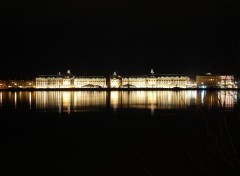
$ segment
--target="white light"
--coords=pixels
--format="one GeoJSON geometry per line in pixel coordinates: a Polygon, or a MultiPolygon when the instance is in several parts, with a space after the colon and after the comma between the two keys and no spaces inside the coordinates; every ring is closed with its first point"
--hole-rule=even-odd
{"type": "Polygon", "coordinates": [[[150,73],[151,73],[153,76],[154,72],[152,68],[150,73]]]}

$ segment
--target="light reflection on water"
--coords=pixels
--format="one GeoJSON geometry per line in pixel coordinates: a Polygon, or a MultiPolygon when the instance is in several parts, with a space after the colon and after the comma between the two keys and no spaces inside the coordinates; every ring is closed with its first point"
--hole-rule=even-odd
{"type": "Polygon", "coordinates": [[[0,92],[0,107],[2,107],[2,92],[0,92]]]}
{"type": "Polygon", "coordinates": [[[221,107],[225,109],[230,110],[234,108],[237,102],[237,91],[109,91],[111,92],[103,91],[32,91],[34,92],[28,91],[10,92],[4,91],[0,93],[0,108],[2,109],[12,107],[16,109],[24,108],[27,109],[36,109],[36,111],[45,111],[47,112],[52,111],[61,113],[65,112],[69,114],[72,112],[87,111],[100,111],[106,109],[111,109],[114,111],[121,109],[149,109],[153,115],[154,111],[158,109],[166,110],[177,109],[186,109],[195,106],[201,106],[209,108],[216,107],[221,107]]]}
{"type": "Polygon", "coordinates": [[[46,91],[39,91],[34,93],[36,96],[36,109],[39,110],[51,111],[66,112],[70,114],[71,112],[84,111],[90,111],[99,110],[106,107],[106,96],[107,96],[106,92],[102,91],[101,92],[93,91],[86,92],[84,91],[50,91],[52,92],[46,91]]]}

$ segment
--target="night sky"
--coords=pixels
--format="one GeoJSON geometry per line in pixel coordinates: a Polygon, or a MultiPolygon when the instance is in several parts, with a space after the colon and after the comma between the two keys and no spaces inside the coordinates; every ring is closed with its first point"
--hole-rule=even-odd
{"type": "Polygon", "coordinates": [[[179,73],[191,76],[207,72],[240,75],[240,6],[230,1],[208,0],[169,1],[151,0],[144,1],[134,0],[61,0],[35,1],[29,2],[17,0],[7,0],[1,3],[0,16],[1,22],[1,56],[0,78],[20,78],[31,77],[41,74],[53,74],[70,69],[73,74],[80,75],[101,75],[108,76],[115,71],[121,75],[146,74],[153,68],[156,73],[179,73]]]}

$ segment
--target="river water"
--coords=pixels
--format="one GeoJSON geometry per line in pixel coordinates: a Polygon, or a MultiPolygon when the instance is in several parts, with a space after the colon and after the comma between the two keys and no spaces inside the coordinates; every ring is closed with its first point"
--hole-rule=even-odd
{"type": "Polygon", "coordinates": [[[196,91],[191,91],[4,91],[0,92],[0,108],[2,156],[4,163],[1,168],[2,172],[6,175],[14,175],[17,170],[17,174],[41,175],[45,174],[82,175],[179,175],[187,174],[196,175],[236,175],[240,173],[240,144],[239,140],[240,134],[240,108],[239,104],[240,92],[236,91],[196,91]]]}

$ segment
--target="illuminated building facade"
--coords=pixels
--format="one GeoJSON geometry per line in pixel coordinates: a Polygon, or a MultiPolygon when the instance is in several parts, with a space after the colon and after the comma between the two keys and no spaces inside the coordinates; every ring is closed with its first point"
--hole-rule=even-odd
{"type": "Polygon", "coordinates": [[[34,88],[35,86],[35,81],[31,80],[9,80],[7,81],[6,82],[6,88],[34,88]]]}
{"type": "Polygon", "coordinates": [[[110,75],[110,83],[109,84],[110,88],[120,88],[122,84],[122,78],[118,75],[117,75],[115,71],[114,73],[111,77],[110,75]]]}
{"type": "Polygon", "coordinates": [[[122,78],[122,86],[120,87],[125,88],[146,88],[147,86],[146,78],[145,77],[141,77],[133,76],[131,77],[126,77],[122,78]]]}
{"type": "Polygon", "coordinates": [[[218,84],[219,88],[237,88],[238,86],[237,87],[237,82],[235,82],[234,77],[235,76],[229,75],[225,75],[223,76],[219,76],[220,78],[220,80],[218,84]]]}
{"type": "Polygon", "coordinates": [[[200,88],[217,88],[218,86],[218,82],[220,81],[219,76],[215,75],[210,74],[212,73],[208,73],[205,75],[197,75],[196,78],[197,87],[200,88]]]}
{"type": "Polygon", "coordinates": [[[237,88],[237,85],[235,81],[234,80],[234,76],[232,75],[213,75],[210,73],[206,73],[208,74],[197,76],[196,75],[196,79],[197,87],[200,88],[237,88]]]}
{"type": "Polygon", "coordinates": [[[123,78],[122,81],[122,87],[127,88],[127,87],[136,88],[177,88],[187,88],[188,80],[189,82],[190,78],[186,76],[168,75],[157,75],[153,76],[145,76],[133,77],[123,78]]]}
{"type": "Polygon", "coordinates": [[[36,88],[73,88],[73,80],[74,78],[69,76],[53,75],[47,75],[45,76],[43,75],[36,78],[36,88]]]}
{"type": "Polygon", "coordinates": [[[106,82],[106,78],[105,77],[97,76],[92,77],[94,76],[89,77],[91,76],[87,77],[80,77],[74,78],[74,88],[106,88],[107,86],[106,82]]]}
{"type": "Polygon", "coordinates": [[[35,81],[31,80],[23,80],[22,83],[23,88],[35,88],[35,81]]]}
{"type": "Polygon", "coordinates": [[[182,75],[162,75],[154,74],[153,70],[151,70],[151,74],[149,75],[136,76],[124,77],[121,78],[121,77],[114,76],[110,77],[110,88],[187,88],[188,83],[189,85],[190,78],[186,76],[182,75]]]}
{"type": "Polygon", "coordinates": [[[7,81],[6,82],[6,87],[9,88],[15,88],[22,87],[20,85],[20,81],[18,80],[9,80],[7,81]]]}
{"type": "Polygon", "coordinates": [[[74,77],[70,72],[70,70],[68,70],[66,75],[62,75],[59,71],[59,74],[57,75],[41,75],[36,78],[36,88],[39,89],[56,88],[72,88],[73,86],[73,81],[74,77]]]}
{"type": "Polygon", "coordinates": [[[124,89],[131,88],[154,88],[165,89],[180,88],[184,89],[191,88],[204,88],[234,89],[239,87],[237,81],[235,80],[233,75],[213,75],[210,73],[203,75],[197,75],[196,80],[191,80],[189,76],[174,74],[154,74],[153,69],[152,69],[149,75],[142,75],[123,77],[116,74],[116,72],[108,78],[101,76],[75,76],[70,73],[69,69],[66,74],[46,75],[41,75],[33,80],[0,80],[0,89],[30,88],[43,89],[61,89],[76,88],[80,89],[89,88],[120,88],[124,89]]]}
{"type": "Polygon", "coordinates": [[[36,78],[36,88],[39,89],[58,88],[105,88],[107,87],[106,82],[106,78],[101,76],[94,76],[76,77],[70,73],[70,70],[69,70],[66,75],[61,75],[61,73],[60,73],[57,75],[43,75],[36,78]]]}
{"type": "Polygon", "coordinates": [[[0,80],[0,89],[6,89],[6,81],[2,80],[0,80]]]}
{"type": "Polygon", "coordinates": [[[190,79],[190,82],[189,80],[186,86],[188,88],[197,88],[197,85],[195,80],[190,79]]]}

